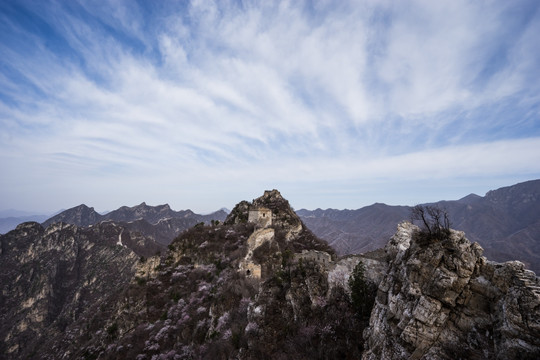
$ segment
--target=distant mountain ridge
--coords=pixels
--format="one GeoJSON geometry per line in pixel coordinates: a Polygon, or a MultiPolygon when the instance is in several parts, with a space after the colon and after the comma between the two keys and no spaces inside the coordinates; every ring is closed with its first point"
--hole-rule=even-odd
{"type": "Polygon", "coordinates": [[[133,207],[123,206],[104,215],[102,215],[95,211],[93,207],[89,207],[84,204],[68,209],[44,221],[42,225],[47,226],[56,222],[63,222],[81,226],[86,226],[94,224],[101,221],[109,220],[123,222],[129,222],[139,220],[144,220],[151,224],[155,225],[161,221],[173,218],[192,218],[201,221],[207,221],[212,219],[223,221],[227,214],[224,210],[220,210],[207,215],[199,215],[190,210],[184,210],[176,211],[172,210],[168,204],[153,206],[149,206],[144,202],[133,207]]]}
{"type": "MultiPolygon", "coordinates": [[[[487,192],[484,197],[472,193],[456,201],[441,201],[432,203],[448,210],[452,228],[464,231],[471,241],[477,241],[485,250],[486,256],[495,261],[521,260],[536,273],[540,273],[540,180],[532,180],[487,192]]],[[[318,209],[311,211],[303,209],[296,211],[308,227],[318,236],[326,240],[340,254],[364,253],[382,247],[395,231],[396,224],[403,220],[410,220],[411,206],[393,206],[378,203],[355,210],[318,209]]]]}
{"type": "Polygon", "coordinates": [[[355,210],[322,209],[318,209],[311,211],[304,209],[298,210],[297,213],[304,222],[315,234],[328,242],[338,253],[343,255],[347,254],[364,253],[382,247],[394,232],[396,224],[405,219],[410,218],[410,207],[404,206],[391,206],[379,203],[355,210]]]}
{"type": "Polygon", "coordinates": [[[177,236],[183,231],[201,222],[207,223],[213,220],[224,221],[227,215],[226,211],[220,210],[207,215],[199,215],[190,210],[173,211],[168,204],[153,206],[149,206],[144,202],[133,207],[123,206],[102,216],[92,208],[84,204],[68,209],[48,219],[41,224],[45,227],[60,222],[84,227],[94,225],[106,221],[112,221],[122,225],[132,231],[137,231],[151,238],[158,243],[163,245],[167,245],[177,236]]]}
{"type": "MultiPolygon", "coordinates": [[[[479,242],[485,250],[487,256],[495,261],[520,260],[537,273],[540,273],[540,180],[533,180],[487,192],[485,196],[470,194],[458,200],[452,201],[441,201],[434,203],[447,209],[453,228],[465,231],[470,240],[479,242]]],[[[410,206],[392,206],[380,203],[375,204],[355,210],[317,209],[312,211],[303,209],[297,211],[303,222],[318,236],[326,240],[340,254],[364,253],[384,246],[388,238],[394,234],[396,224],[403,220],[410,220],[410,206]]],[[[185,230],[200,222],[208,223],[212,220],[224,221],[227,215],[226,211],[222,210],[206,215],[199,215],[190,210],[173,211],[168,204],[149,207],[145,202],[132,207],[125,206],[103,215],[83,204],[64,211],[44,221],[44,227],[56,222],[62,222],[79,226],[89,226],[104,221],[114,221],[129,229],[143,233],[162,245],[168,245],[172,239],[185,230]]],[[[8,221],[8,225],[12,228],[18,223],[25,221],[15,218],[8,221]]],[[[42,221],[45,219],[27,219],[35,221],[42,221]]]]}

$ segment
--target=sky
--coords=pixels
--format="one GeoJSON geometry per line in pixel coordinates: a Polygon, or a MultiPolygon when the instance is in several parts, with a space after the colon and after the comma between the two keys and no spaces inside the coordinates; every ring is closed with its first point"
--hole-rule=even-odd
{"type": "Polygon", "coordinates": [[[174,209],[191,209],[202,214],[261,196],[266,189],[278,189],[294,208],[321,208],[356,209],[377,202],[395,205],[410,205],[440,200],[452,200],[540,177],[540,2],[536,0],[490,1],[326,1],[74,1],[1,0],[0,11],[0,208],[48,213],[82,204],[104,211],[146,202],[149,206],[168,203],[174,209]]]}

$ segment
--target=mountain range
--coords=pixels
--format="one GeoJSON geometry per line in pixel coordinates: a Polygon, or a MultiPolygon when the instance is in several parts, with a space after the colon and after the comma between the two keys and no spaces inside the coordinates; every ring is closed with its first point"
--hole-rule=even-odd
{"type": "MultiPolygon", "coordinates": [[[[448,213],[452,228],[465,231],[470,240],[479,242],[488,257],[496,261],[520,260],[535,272],[540,273],[540,180],[533,180],[490,191],[484,196],[470,194],[458,200],[452,201],[445,200],[434,203],[421,205],[434,205],[443,209],[448,213]]],[[[301,209],[296,212],[305,224],[319,237],[325,240],[341,255],[364,253],[383,247],[399,222],[411,218],[411,206],[392,206],[380,203],[353,210],[321,209],[311,210],[301,209]]],[[[208,223],[212,220],[223,221],[228,213],[223,209],[207,215],[200,215],[188,210],[174,211],[167,205],[150,206],[143,202],[139,205],[131,207],[124,206],[103,215],[83,204],[61,212],[49,219],[44,216],[14,217],[0,219],[0,226],[10,230],[23,221],[42,221],[44,228],[58,221],[79,226],[88,226],[104,221],[113,221],[134,232],[138,232],[152,239],[159,244],[166,246],[183,231],[201,222],[208,223]]]]}
{"type": "MultiPolygon", "coordinates": [[[[153,210],[143,204],[117,212],[119,221],[96,216],[88,206],[71,209],[47,226],[34,222],[24,223],[0,238],[0,353],[4,359],[168,359],[172,360],[193,359],[430,359],[538,359],[540,355],[540,279],[517,261],[498,263],[488,260],[479,244],[471,242],[463,231],[449,230],[444,237],[428,237],[424,230],[408,222],[401,222],[383,248],[360,255],[338,256],[332,247],[312,233],[277,190],[273,190],[250,202],[240,201],[223,221],[200,222],[182,232],[166,246],[127,225],[142,222],[152,227],[166,222],[170,213],[165,205],[153,210]],[[81,225],[69,224],[64,221],[78,221],[81,225]]],[[[509,196],[516,197],[516,192],[510,190],[489,195],[496,204],[509,196]]]]}
{"type": "Polygon", "coordinates": [[[61,222],[75,225],[83,227],[93,225],[102,222],[110,221],[119,224],[133,232],[139,232],[152,239],[158,243],[166,246],[177,236],[183,231],[201,222],[222,221],[226,218],[227,214],[223,209],[207,215],[199,215],[190,210],[173,211],[168,204],[155,206],[150,206],[143,202],[136,206],[131,207],[123,206],[104,215],[99,214],[94,209],[83,204],[64,211],[44,221],[42,225],[46,227],[52,224],[61,222]]]}
{"type": "MultiPolygon", "coordinates": [[[[421,205],[434,205],[447,211],[452,228],[464,231],[470,240],[478,242],[484,249],[487,257],[496,261],[520,260],[536,273],[540,273],[540,180],[533,180],[487,192],[485,196],[471,194],[455,201],[441,201],[434,203],[421,205]]],[[[383,247],[394,232],[399,221],[411,219],[411,206],[393,206],[377,203],[357,210],[316,209],[312,211],[303,209],[296,211],[301,219],[316,235],[325,240],[341,255],[367,252],[383,247]]]]}
{"type": "MultiPolygon", "coordinates": [[[[161,221],[170,221],[170,227],[184,230],[199,222],[207,222],[213,220],[223,221],[228,213],[224,208],[207,215],[199,215],[190,210],[173,211],[168,204],[153,206],[149,206],[144,202],[134,207],[123,206],[116,210],[107,213],[103,215],[95,211],[93,207],[89,207],[84,204],[65,210],[60,211],[55,216],[39,215],[34,215],[16,210],[4,211],[0,212],[0,233],[6,233],[11,230],[15,229],[18,224],[31,221],[36,222],[40,222],[46,227],[51,224],[57,222],[62,222],[82,226],[92,225],[102,221],[112,221],[128,223],[138,221],[142,221],[151,225],[156,225],[161,221]],[[175,222],[170,220],[175,218],[175,222]]],[[[178,233],[174,232],[167,234],[166,232],[162,234],[161,242],[167,245],[178,233]]],[[[145,224],[139,224],[140,228],[149,227],[145,224]]]]}
{"type": "MultiPolygon", "coordinates": [[[[448,213],[452,228],[465,231],[469,239],[480,243],[488,257],[496,261],[520,260],[535,272],[540,273],[540,180],[533,180],[490,191],[484,196],[471,194],[454,201],[445,200],[434,203],[420,205],[434,205],[443,209],[448,213]]],[[[354,254],[368,252],[384,246],[387,240],[395,231],[396,224],[404,220],[411,220],[411,206],[392,206],[380,203],[353,210],[321,209],[311,210],[301,209],[296,212],[305,224],[319,237],[325,240],[341,255],[354,254]]],[[[143,202],[139,205],[131,207],[124,206],[103,215],[83,204],[64,211],[50,218],[44,216],[14,217],[0,219],[0,226],[10,230],[23,221],[42,221],[44,227],[56,222],[62,222],[79,226],[88,226],[104,221],[113,221],[122,224],[126,229],[143,234],[159,244],[166,246],[183,231],[200,222],[223,221],[228,213],[223,209],[208,215],[200,215],[188,210],[174,211],[167,205],[150,206],[143,202]]]]}

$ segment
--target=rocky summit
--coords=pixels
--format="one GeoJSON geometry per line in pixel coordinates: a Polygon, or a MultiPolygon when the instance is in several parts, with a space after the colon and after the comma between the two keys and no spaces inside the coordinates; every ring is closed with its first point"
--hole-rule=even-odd
{"type": "Polygon", "coordinates": [[[468,241],[463,232],[452,231],[446,239],[425,244],[417,240],[415,235],[420,229],[409,223],[401,223],[396,233],[385,247],[387,271],[379,285],[375,305],[372,311],[369,326],[365,331],[366,347],[362,360],[379,359],[538,359],[540,355],[540,288],[539,280],[532,271],[525,270],[522,262],[514,261],[501,264],[488,261],[482,254],[483,250],[479,244],[468,241]]]}
{"type": "MultiPolygon", "coordinates": [[[[408,359],[536,359],[540,357],[540,284],[536,275],[519,262],[496,263],[487,261],[479,244],[470,242],[463,232],[448,230],[443,237],[427,238],[417,226],[403,221],[384,248],[364,254],[338,257],[332,248],[308,229],[277,190],[270,190],[257,199],[238,203],[223,222],[199,223],[179,235],[159,254],[153,255],[150,244],[159,245],[150,238],[134,233],[123,223],[110,220],[87,226],[56,223],[45,228],[36,223],[27,223],[0,237],[1,299],[0,354],[7,359],[408,359]]],[[[146,209],[144,204],[134,210],[146,209]]]]}

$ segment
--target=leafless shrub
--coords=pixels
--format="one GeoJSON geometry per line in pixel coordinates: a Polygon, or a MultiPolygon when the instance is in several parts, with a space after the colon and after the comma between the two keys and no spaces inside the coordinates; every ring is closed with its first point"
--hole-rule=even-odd
{"type": "Polygon", "coordinates": [[[434,205],[416,205],[411,212],[412,221],[421,221],[421,229],[417,236],[417,240],[423,241],[423,242],[438,241],[448,238],[450,231],[450,223],[447,211],[444,209],[434,205]]]}

